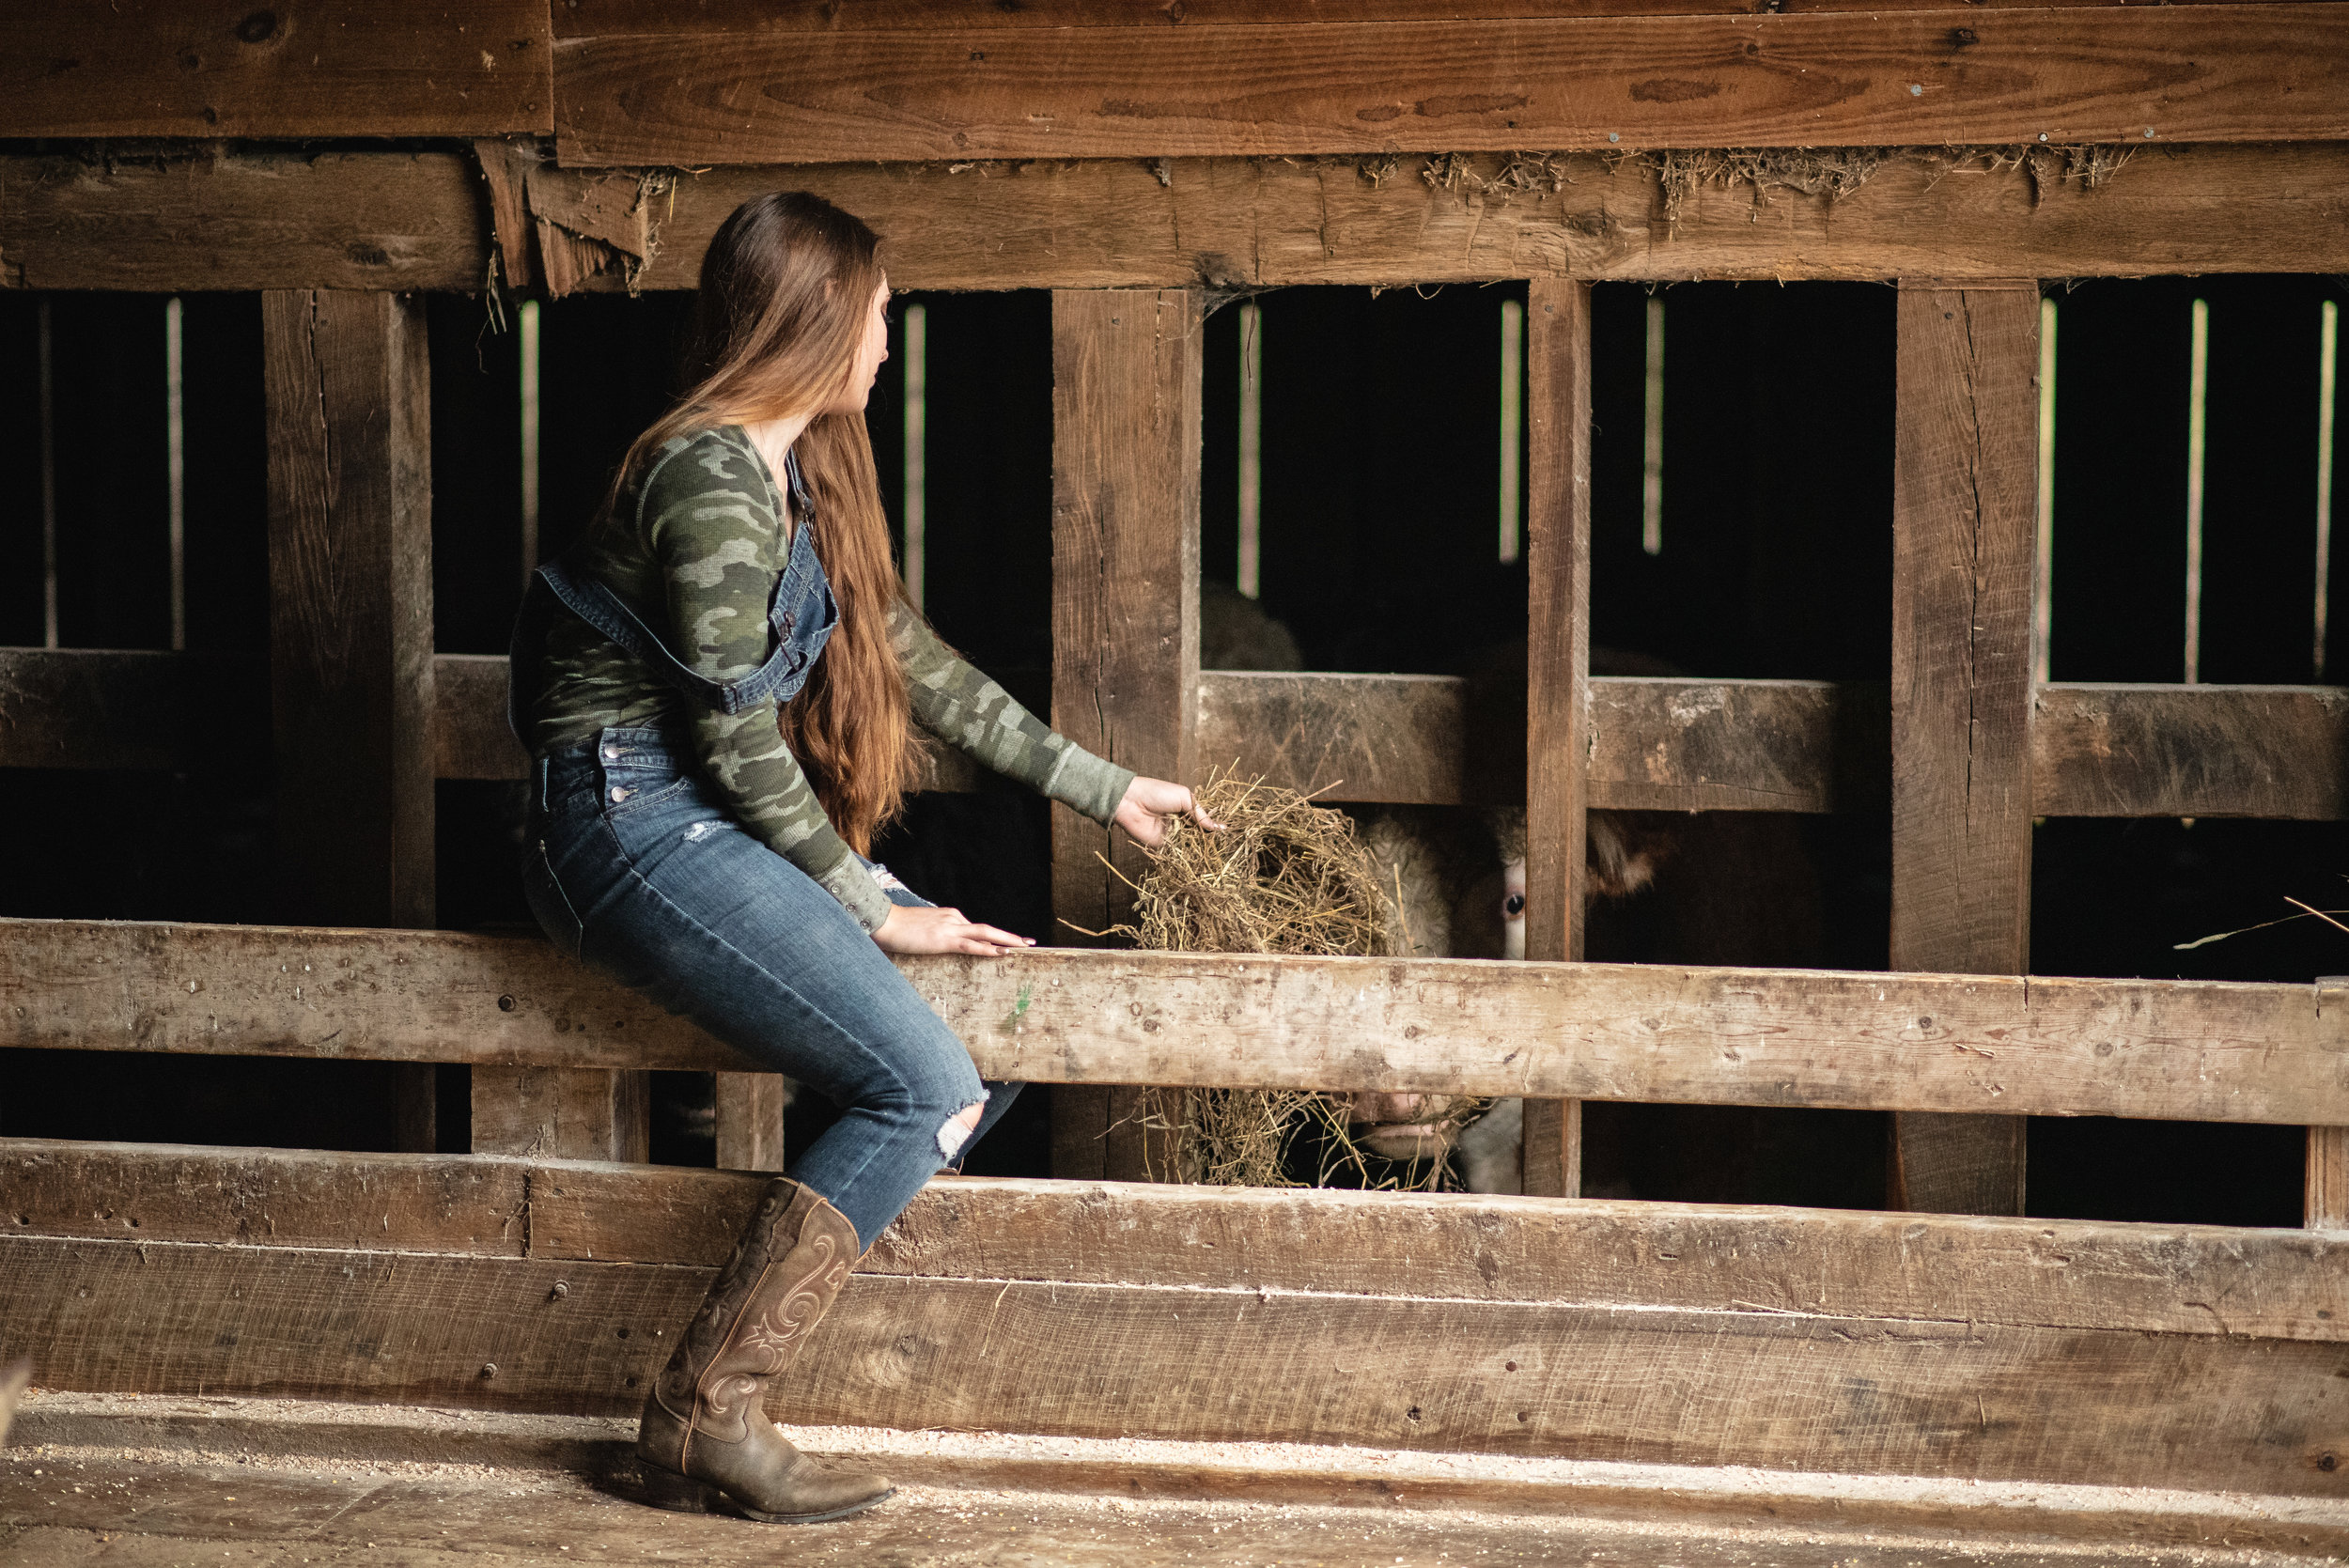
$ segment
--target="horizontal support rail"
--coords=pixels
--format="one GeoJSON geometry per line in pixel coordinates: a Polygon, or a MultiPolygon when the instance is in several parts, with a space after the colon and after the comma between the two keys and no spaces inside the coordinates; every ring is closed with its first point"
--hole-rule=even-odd
{"type": "MultiPolygon", "coordinates": [[[[2326,820],[2349,818],[2349,688],[2055,684],[2039,689],[2033,732],[2033,812],[2043,815],[2258,817],[2326,820]]],[[[1884,810],[1889,768],[1885,689],[1862,683],[1596,676],[1591,680],[1591,804],[1606,810],[1884,810]]],[[[1356,802],[1513,804],[1523,800],[1523,703],[1514,691],[1490,703],[1455,676],[1205,672],[1201,675],[1199,755],[1207,763],[1307,791],[1337,783],[1327,798],[1356,802]]],[[[261,661],[141,652],[0,649],[0,767],[178,768],[267,741],[261,661]]],[[[505,658],[443,654],[435,659],[438,777],[519,779],[525,760],[505,726],[505,658]]],[[[927,788],[965,792],[1000,784],[956,752],[937,751],[927,788]]]]}
{"type": "MultiPolygon", "coordinates": [[[[2349,272],[2349,143],[2174,146],[2139,141],[2121,167],[2090,182],[2053,151],[2015,164],[1915,147],[1847,171],[1840,196],[1704,179],[1704,164],[1681,160],[1668,198],[1663,160],[1559,154],[1532,172],[1500,155],[1352,163],[1200,159],[717,168],[682,180],[646,208],[654,255],[642,270],[617,264],[582,287],[691,288],[716,227],[743,198],[782,186],[813,190],[869,221],[889,243],[893,285],[922,289],[1442,283],[1548,276],[1625,281],[2070,277],[2248,272],[2349,272]]],[[[306,287],[478,290],[497,242],[478,164],[463,151],[213,154],[118,163],[65,156],[0,156],[0,287],[173,291],[306,287]]],[[[522,192],[556,222],[607,189],[604,171],[539,169],[522,192]]]]}
{"type": "MultiPolygon", "coordinates": [[[[2349,1496],[2341,1469],[2339,1243],[2300,1232],[1513,1198],[944,1179],[922,1191],[849,1281],[772,1413],[793,1421],[1210,1441],[1288,1441],[1877,1474],[2221,1489],[2316,1499],[2349,1496]]],[[[72,1143],[0,1141],[0,1322],[22,1326],[39,1383],[54,1389],[319,1397],[524,1411],[631,1413],[765,1183],[732,1172],[534,1160],[72,1143]]]]}
{"type": "MultiPolygon", "coordinates": [[[[1039,949],[997,959],[908,957],[898,965],[992,1079],[1053,1082],[1394,1091],[1585,1099],[2349,1125],[2349,1015],[2306,986],[1483,961],[1278,957],[1039,949]]],[[[536,939],[439,932],[0,920],[0,1046],[603,1068],[746,1069],[744,1057],[536,939]]]]}
{"type": "Polygon", "coordinates": [[[1175,26],[1139,14],[1128,27],[866,29],[739,16],[732,28],[585,23],[554,48],[557,143],[566,164],[1223,156],[1294,157],[1376,152],[1745,146],[2026,145],[2044,135],[2080,140],[2279,141],[2339,136],[2349,112],[2349,5],[2302,4],[2101,9],[1953,8],[1944,12],[1416,18],[1412,20],[1175,26]]]}

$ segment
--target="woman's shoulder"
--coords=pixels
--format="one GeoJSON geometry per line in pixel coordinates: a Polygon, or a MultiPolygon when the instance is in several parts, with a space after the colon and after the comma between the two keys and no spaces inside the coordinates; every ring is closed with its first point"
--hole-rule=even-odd
{"type": "Polygon", "coordinates": [[[635,486],[640,519],[653,520],[675,505],[698,499],[740,501],[764,513],[770,509],[770,494],[760,460],[739,426],[723,426],[679,434],[664,442],[649,455],[635,486]]]}

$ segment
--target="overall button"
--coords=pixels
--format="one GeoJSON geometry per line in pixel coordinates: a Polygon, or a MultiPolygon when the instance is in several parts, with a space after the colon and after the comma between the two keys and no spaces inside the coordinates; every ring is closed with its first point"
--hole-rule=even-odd
{"type": "Polygon", "coordinates": [[[610,791],[610,800],[615,803],[623,801],[629,798],[632,791],[626,787],[614,786],[610,791]]]}
{"type": "Polygon", "coordinates": [[[621,750],[615,746],[608,746],[603,749],[602,755],[608,760],[616,760],[622,755],[621,750]]]}

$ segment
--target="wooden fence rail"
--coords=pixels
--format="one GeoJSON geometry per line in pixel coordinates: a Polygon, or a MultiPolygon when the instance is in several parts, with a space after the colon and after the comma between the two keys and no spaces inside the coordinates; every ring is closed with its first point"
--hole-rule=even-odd
{"type": "MultiPolygon", "coordinates": [[[[1682,966],[1235,956],[1041,949],[999,959],[910,957],[899,965],[992,1078],[1063,1083],[1377,1090],[1590,1099],[2349,1125],[2349,1012],[2306,986],[1690,968],[1682,966]]],[[[0,922],[0,1047],[467,1063],[508,1068],[743,1070],[744,1057],[537,940],[438,932],[13,920],[0,922]]]]}
{"type": "MultiPolygon", "coordinates": [[[[1280,1440],[1858,1473],[2234,1489],[2276,1498],[2349,1497],[2349,1389],[2336,1374],[2349,1319],[2337,1312],[2341,1242],[2298,1232],[1504,1198],[943,1179],[921,1193],[848,1283],[774,1414],[793,1421],[1226,1441],[1280,1440]]],[[[517,1158],[380,1156],[0,1141],[0,1323],[50,1389],[305,1396],[554,1412],[629,1413],[763,1186],[744,1174],[517,1158]]]]}
{"type": "MultiPolygon", "coordinates": [[[[2031,811],[2040,815],[2248,817],[2328,821],[2349,817],[2349,688],[2053,684],[2035,691],[2031,811]]],[[[1590,805],[1606,810],[1885,810],[1889,777],[1886,688],[1870,683],[1594,676],[1590,691],[1590,805]]],[[[1488,711],[1464,681],[1450,676],[1206,672],[1200,673],[1199,758],[1302,790],[1340,782],[1327,798],[1352,802],[1512,804],[1523,801],[1523,721],[1515,705],[1488,711]]],[[[0,649],[0,767],[181,769],[239,753],[252,759],[268,741],[266,675],[259,660],[140,651],[0,649]]],[[[503,656],[436,656],[435,770],[441,779],[519,779],[524,761],[506,727],[503,656]]],[[[952,752],[934,758],[931,789],[1010,788],[952,752]]]]}

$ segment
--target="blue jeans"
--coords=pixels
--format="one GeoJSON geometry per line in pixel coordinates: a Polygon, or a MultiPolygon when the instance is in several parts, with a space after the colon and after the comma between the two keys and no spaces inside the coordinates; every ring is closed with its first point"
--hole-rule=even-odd
{"type": "MultiPolygon", "coordinates": [[[[868,1248],[933,1173],[972,1147],[1010,1104],[1019,1085],[982,1083],[966,1049],[837,900],[790,862],[739,828],[677,743],[656,729],[605,728],[595,742],[542,758],[524,889],[535,916],[557,946],[697,1023],[759,1065],[812,1085],[842,1108],[842,1118],[791,1163],[790,1175],[838,1207],[868,1248]],[[986,1110],[968,1140],[951,1120],[982,1102],[986,1110]]],[[[927,901],[895,886],[892,902],[919,907],[927,901]]]]}

